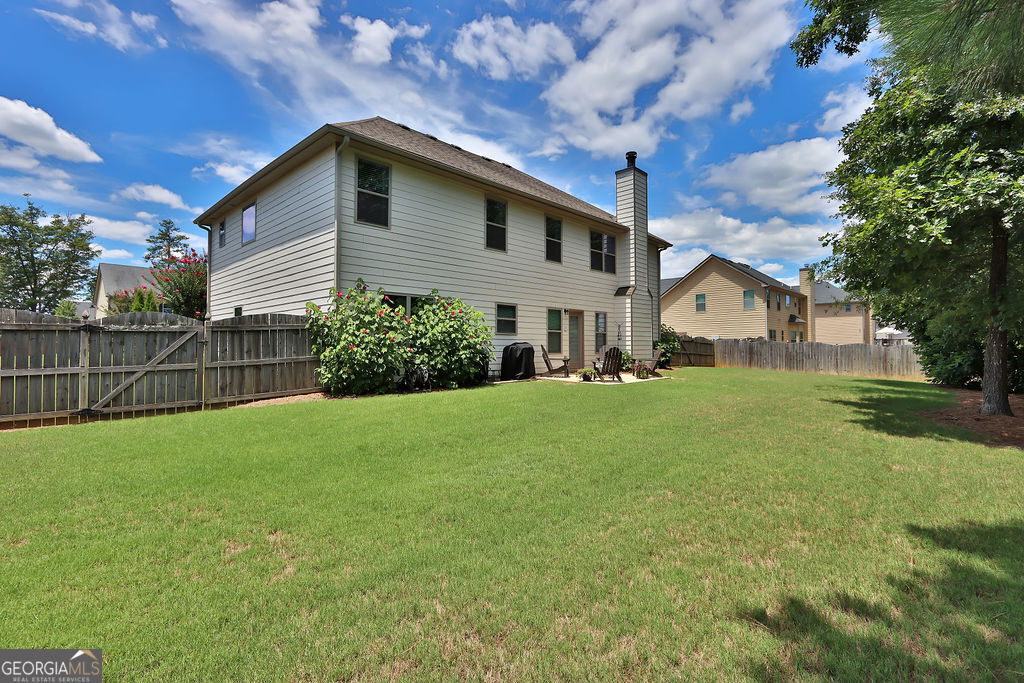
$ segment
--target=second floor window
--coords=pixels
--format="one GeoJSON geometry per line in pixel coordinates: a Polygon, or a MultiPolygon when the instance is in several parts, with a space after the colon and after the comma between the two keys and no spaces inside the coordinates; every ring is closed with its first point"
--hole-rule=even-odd
{"type": "Polygon", "coordinates": [[[220,221],[218,228],[218,246],[223,248],[226,244],[226,225],[225,221],[220,221]]]}
{"type": "Polygon", "coordinates": [[[791,296],[787,294],[785,304],[787,309],[790,308],[791,304],[791,296]]]}
{"type": "Polygon", "coordinates": [[[545,256],[546,260],[560,263],[562,259],[562,223],[561,219],[546,217],[546,224],[545,256]]]}
{"type": "Polygon", "coordinates": [[[743,290],[743,309],[755,309],[755,290],[743,290]]]}
{"type": "Polygon", "coordinates": [[[486,248],[502,251],[507,251],[507,203],[498,200],[486,199],[486,248]]]}
{"type": "Polygon", "coordinates": [[[781,295],[777,293],[776,298],[777,310],[781,310],[781,295]]]}
{"type": "Polygon", "coordinates": [[[591,255],[591,269],[611,273],[615,273],[615,237],[595,231],[590,231],[591,255]]]}
{"type": "Polygon", "coordinates": [[[242,244],[246,243],[254,239],[256,235],[256,204],[252,204],[243,210],[242,215],[242,244]]]}
{"type": "Polygon", "coordinates": [[[357,197],[356,218],[358,222],[385,227],[389,227],[390,168],[386,165],[358,158],[357,165],[357,197]]]}
{"type": "Polygon", "coordinates": [[[696,312],[706,312],[706,294],[701,293],[695,295],[695,308],[696,312]]]}

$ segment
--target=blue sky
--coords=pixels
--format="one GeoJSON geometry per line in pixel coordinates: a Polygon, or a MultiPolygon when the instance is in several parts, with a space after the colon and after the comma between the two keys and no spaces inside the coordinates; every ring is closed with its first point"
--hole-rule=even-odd
{"type": "Polygon", "coordinates": [[[14,0],[0,10],[0,202],[22,204],[25,192],[50,213],[87,213],[105,261],[140,263],[145,237],[161,218],[170,218],[206,245],[192,219],[257,169],[322,124],[381,115],[519,168],[613,212],[613,174],[630,148],[639,151],[638,165],[649,173],[651,230],[677,245],[663,256],[663,276],[681,275],[710,252],[745,261],[785,281],[795,282],[798,267],[825,255],[816,238],[836,228],[820,174],[839,162],[838,134],[865,106],[863,60],[829,55],[814,69],[797,69],[787,44],[807,15],[801,0],[574,0],[564,1],[488,0],[457,6],[424,3],[204,0],[135,3],[124,0],[14,0]]]}

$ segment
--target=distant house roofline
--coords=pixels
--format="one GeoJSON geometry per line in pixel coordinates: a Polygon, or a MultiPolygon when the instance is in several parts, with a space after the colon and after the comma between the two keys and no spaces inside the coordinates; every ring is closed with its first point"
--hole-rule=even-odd
{"type": "Polygon", "coordinates": [[[803,295],[799,288],[793,287],[767,275],[746,264],[735,262],[715,254],[711,254],[681,277],[663,279],[661,295],[663,297],[670,291],[688,278],[700,268],[713,259],[719,261],[744,275],[763,285],[784,291],[792,295],[803,295]],[[671,282],[666,289],[666,282],[671,282]]]}

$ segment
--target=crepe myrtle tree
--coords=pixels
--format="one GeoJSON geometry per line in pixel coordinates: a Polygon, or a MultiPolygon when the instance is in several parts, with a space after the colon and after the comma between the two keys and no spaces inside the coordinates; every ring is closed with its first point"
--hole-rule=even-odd
{"type": "Polygon", "coordinates": [[[170,256],[163,265],[150,270],[152,286],[158,290],[157,299],[159,303],[166,306],[173,314],[200,319],[205,316],[207,308],[208,257],[205,253],[200,254],[193,248],[182,254],[170,256]]]}

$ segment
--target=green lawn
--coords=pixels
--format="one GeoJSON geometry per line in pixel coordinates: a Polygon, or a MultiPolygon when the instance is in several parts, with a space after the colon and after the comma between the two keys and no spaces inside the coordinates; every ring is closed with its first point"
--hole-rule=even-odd
{"type": "Polygon", "coordinates": [[[673,373],[673,380],[612,388],[537,382],[441,393],[302,403],[0,433],[0,647],[102,647],[107,675],[135,679],[332,679],[352,677],[479,678],[663,677],[1016,678],[1024,674],[1024,453],[987,447],[964,431],[938,426],[915,415],[951,401],[943,390],[922,384],[753,371],[693,368],[673,373]]]}

